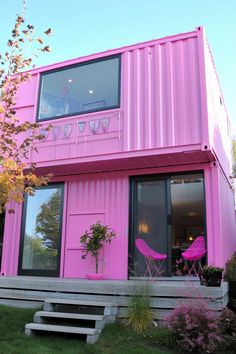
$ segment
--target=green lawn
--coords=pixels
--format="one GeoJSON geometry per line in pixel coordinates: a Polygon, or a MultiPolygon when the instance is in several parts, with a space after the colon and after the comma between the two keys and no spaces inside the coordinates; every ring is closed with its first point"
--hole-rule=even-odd
{"type": "Polygon", "coordinates": [[[87,345],[84,340],[73,337],[66,337],[51,335],[39,335],[28,337],[24,335],[24,325],[32,321],[35,310],[27,309],[19,309],[0,306],[0,354],[58,354],[62,353],[67,354],[81,354],[85,353],[92,354],[142,354],[153,353],[172,354],[176,352],[164,348],[165,340],[170,340],[169,332],[165,330],[154,330],[145,335],[138,335],[129,330],[121,324],[113,324],[106,327],[95,345],[87,345]]]}

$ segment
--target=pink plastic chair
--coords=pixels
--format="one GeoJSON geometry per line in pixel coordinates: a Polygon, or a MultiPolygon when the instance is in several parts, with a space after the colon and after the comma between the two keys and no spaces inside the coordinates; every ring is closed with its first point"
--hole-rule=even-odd
{"type": "Polygon", "coordinates": [[[197,277],[199,274],[199,270],[202,269],[200,261],[202,257],[206,254],[207,251],[205,245],[205,240],[203,236],[198,236],[189,247],[187,250],[182,253],[182,256],[184,260],[192,262],[190,269],[188,267],[189,272],[188,273],[189,276],[193,271],[197,277]],[[197,273],[196,266],[197,262],[199,263],[198,271],[197,273]]]}
{"type": "Polygon", "coordinates": [[[167,255],[165,254],[161,254],[151,249],[143,239],[136,239],[135,244],[140,253],[145,257],[146,266],[146,270],[144,275],[145,277],[148,273],[150,277],[161,276],[162,268],[164,261],[167,257],[167,255]],[[154,270],[154,274],[153,275],[152,270],[154,270]]]}

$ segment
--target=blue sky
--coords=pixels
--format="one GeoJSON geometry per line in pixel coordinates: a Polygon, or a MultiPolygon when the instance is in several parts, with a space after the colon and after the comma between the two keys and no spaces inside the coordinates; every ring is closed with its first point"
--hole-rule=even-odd
{"type": "MultiPolygon", "coordinates": [[[[49,43],[52,47],[52,53],[37,58],[37,66],[44,65],[122,46],[192,30],[201,25],[205,26],[207,36],[210,43],[229,115],[231,119],[234,132],[236,132],[236,96],[235,92],[236,72],[236,0],[65,0],[27,0],[27,7],[26,20],[34,25],[39,33],[49,27],[53,27],[54,33],[50,38],[49,43]]],[[[15,14],[21,11],[22,0],[3,0],[1,4],[0,20],[1,50],[3,47],[3,43],[7,40],[11,29],[14,23],[15,14]]]]}

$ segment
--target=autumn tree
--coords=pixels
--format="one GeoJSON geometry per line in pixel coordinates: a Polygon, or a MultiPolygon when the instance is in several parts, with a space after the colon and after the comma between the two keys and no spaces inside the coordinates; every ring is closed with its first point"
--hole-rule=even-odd
{"type": "Polygon", "coordinates": [[[35,170],[35,164],[29,164],[27,160],[29,155],[30,150],[36,150],[36,143],[44,138],[39,132],[39,124],[28,121],[20,121],[16,108],[15,110],[18,88],[23,84],[27,82],[31,79],[31,75],[29,71],[34,66],[33,59],[37,53],[50,51],[50,47],[44,44],[44,38],[51,33],[51,29],[46,30],[42,36],[36,36],[33,25],[25,23],[24,16],[17,15],[14,26],[12,30],[10,38],[7,43],[7,50],[0,53],[0,213],[5,209],[8,202],[13,200],[20,203],[23,199],[24,192],[31,194],[33,193],[33,187],[42,185],[48,182],[50,176],[37,176],[35,170]],[[30,46],[35,48],[34,52],[26,57],[26,48],[30,46]]]}

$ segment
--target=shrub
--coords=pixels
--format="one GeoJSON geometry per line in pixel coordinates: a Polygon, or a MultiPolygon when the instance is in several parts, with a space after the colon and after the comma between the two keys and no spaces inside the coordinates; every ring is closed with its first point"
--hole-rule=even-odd
{"type": "Polygon", "coordinates": [[[148,282],[139,282],[135,285],[134,283],[133,294],[130,298],[130,302],[128,312],[128,316],[127,325],[136,332],[141,333],[147,330],[152,320],[152,312],[150,306],[150,288],[148,282]]]}
{"type": "Polygon", "coordinates": [[[84,260],[89,253],[95,258],[96,273],[98,273],[99,258],[99,254],[101,249],[105,243],[111,243],[112,239],[116,237],[116,233],[106,225],[106,226],[102,225],[99,221],[95,224],[90,225],[90,230],[88,233],[87,229],[85,233],[80,237],[80,241],[84,248],[82,258],[84,260]]]}
{"type": "Polygon", "coordinates": [[[215,349],[217,344],[221,341],[218,325],[217,319],[213,312],[212,312],[204,302],[198,305],[194,304],[188,305],[181,305],[174,309],[170,315],[166,319],[167,327],[171,329],[176,337],[176,341],[182,350],[189,352],[210,352],[215,349]]]}
{"type": "Polygon", "coordinates": [[[228,349],[232,348],[236,348],[236,313],[227,308],[223,310],[218,322],[222,337],[223,345],[228,349]]]}
{"type": "Polygon", "coordinates": [[[224,275],[224,279],[228,281],[236,280],[236,252],[234,252],[234,253],[228,261],[227,260],[226,266],[226,270],[224,275]]]}

